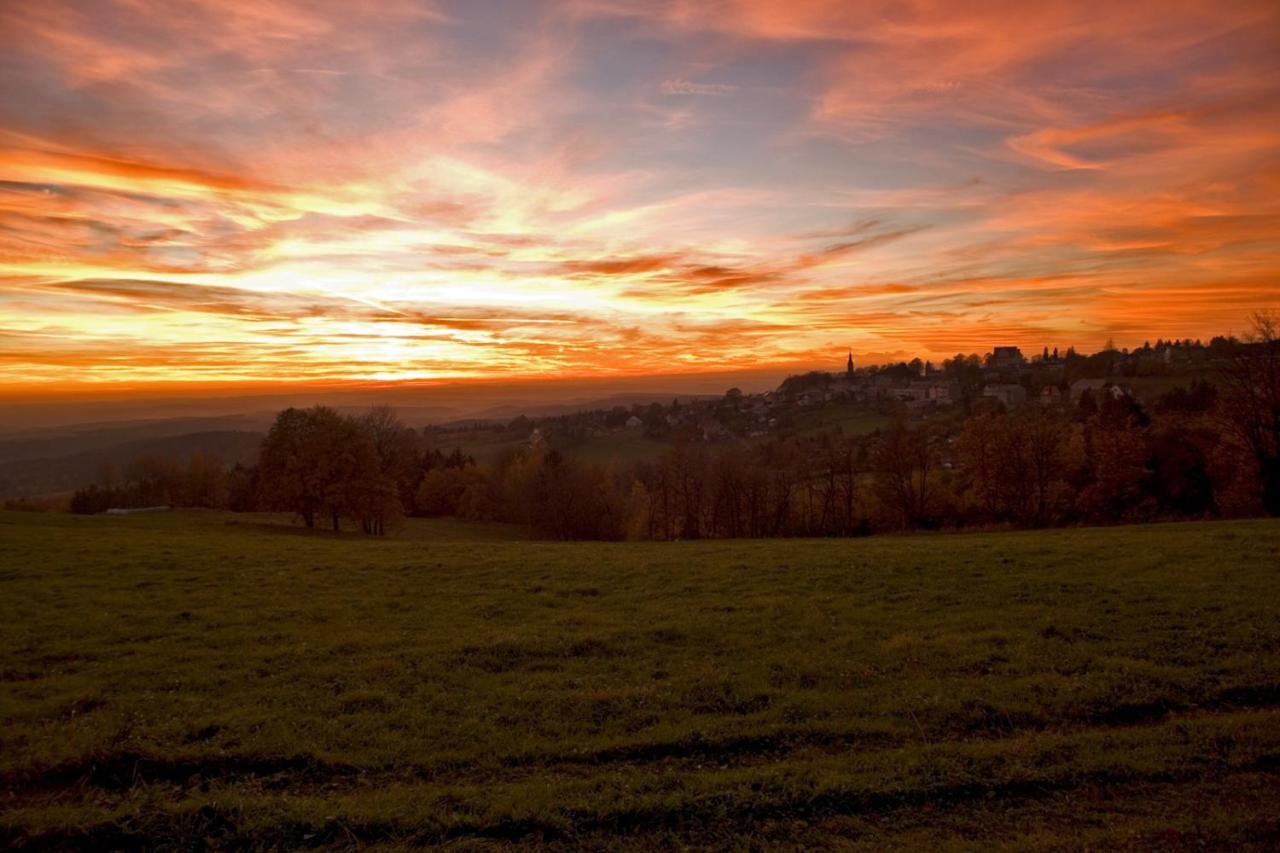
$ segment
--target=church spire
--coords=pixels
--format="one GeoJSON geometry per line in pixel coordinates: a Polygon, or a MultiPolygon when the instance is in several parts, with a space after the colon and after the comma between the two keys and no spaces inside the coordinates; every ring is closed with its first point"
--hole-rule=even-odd
{"type": "Polygon", "coordinates": [[[851,348],[848,355],[846,370],[846,374],[848,377],[852,377],[854,373],[854,362],[852,357],[851,348]]]}

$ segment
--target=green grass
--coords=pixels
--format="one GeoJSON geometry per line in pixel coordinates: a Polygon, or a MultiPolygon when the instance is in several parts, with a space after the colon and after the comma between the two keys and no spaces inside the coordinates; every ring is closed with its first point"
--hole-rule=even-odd
{"type": "MultiPolygon", "coordinates": [[[[656,460],[671,447],[670,443],[646,437],[640,430],[619,429],[603,435],[591,437],[562,446],[563,452],[572,457],[607,467],[615,465],[628,465],[638,462],[656,460]]],[[[481,464],[493,465],[504,455],[528,446],[528,435],[515,436],[504,431],[478,430],[471,434],[465,435],[454,443],[481,464]]],[[[453,444],[446,440],[441,444],[445,451],[452,449],[453,444]]]]}
{"type": "Polygon", "coordinates": [[[670,443],[649,438],[638,430],[621,430],[587,440],[567,447],[565,451],[568,455],[586,462],[598,464],[607,467],[614,465],[631,465],[638,462],[655,461],[672,448],[670,443]]]}
{"type": "Polygon", "coordinates": [[[614,544],[518,542],[518,529],[414,521],[392,540],[301,533],[263,518],[194,513],[114,518],[0,512],[0,843],[58,847],[213,846],[526,845],[610,847],[761,846],[976,849],[1275,847],[1280,841],[1280,522],[1264,521],[852,540],[614,544]]]}
{"type": "Polygon", "coordinates": [[[887,428],[892,421],[892,417],[868,409],[865,403],[837,402],[814,408],[797,410],[795,422],[796,429],[801,432],[813,432],[837,429],[843,434],[850,437],[870,434],[878,430],[887,428]]]}

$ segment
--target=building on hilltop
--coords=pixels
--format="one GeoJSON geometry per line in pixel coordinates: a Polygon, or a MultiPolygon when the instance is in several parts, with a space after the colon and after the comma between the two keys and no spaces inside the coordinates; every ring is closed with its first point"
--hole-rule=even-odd
{"type": "Polygon", "coordinates": [[[990,360],[990,366],[997,368],[1019,368],[1025,364],[1025,359],[1018,346],[997,346],[993,350],[990,360]]]}

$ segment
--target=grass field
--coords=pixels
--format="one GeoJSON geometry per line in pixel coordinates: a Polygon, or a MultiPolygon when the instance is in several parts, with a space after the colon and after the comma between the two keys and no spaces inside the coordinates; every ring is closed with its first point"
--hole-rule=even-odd
{"type": "Polygon", "coordinates": [[[855,436],[866,435],[888,427],[893,422],[891,416],[868,410],[866,403],[836,402],[817,408],[799,410],[795,419],[795,428],[800,433],[817,433],[836,429],[846,436],[855,436]]]}
{"type": "Polygon", "coordinates": [[[1269,521],[851,540],[610,544],[520,542],[514,529],[414,522],[398,539],[315,536],[248,517],[191,513],[120,518],[0,513],[0,845],[24,847],[391,847],[448,842],[466,848],[508,844],[593,847],[768,846],[971,849],[1272,848],[1280,845],[1280,523],[1269,521]]]}
{"type": "Polygon", "coordinates": [[[625,430],[590,439],[567,448],[566,452],[574,458],[590,463],[595,463],[607,468],[613,465],[628,466],[638,462],[652,462],[661,458],[672,447],[671,443],[649,438],[642,434],[640,430],[625,430]]]}

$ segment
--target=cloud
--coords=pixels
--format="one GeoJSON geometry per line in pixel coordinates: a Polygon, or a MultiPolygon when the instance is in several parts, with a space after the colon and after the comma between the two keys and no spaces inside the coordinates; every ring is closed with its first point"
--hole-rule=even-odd
{"type": "Polygon", "coordinates": [[[0,385],[62,381],[299,381],[645,372],[793,362],[830,352],[950,354],[987,348],[996,338],[1023,345],[1097,345],[1107,338],[1203,336],[1239,326],[1250,311],[1273,304],[1280,258],[1280,79],[1275,60],[1280,13],[1268,2],[1035,4],[1011,14],[1003,3],[716,0],[572,0],[507,6],[500,21],[471,7],[393,0],[371,15],[339,2],[106,0],[100,3],[0,4],[0,46],[6,53],[0,128],[0,385]]]}
{"type": "Polygon", "coordinates": [[[723,96],[732,94],[737,91],[738,87],[733,85],[712,83],[699,83],[678,79],[664,80],[659,89],[663,94],[671,95],[723,96]]]}

